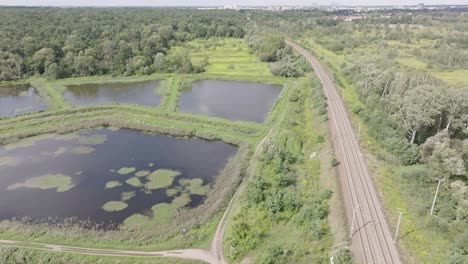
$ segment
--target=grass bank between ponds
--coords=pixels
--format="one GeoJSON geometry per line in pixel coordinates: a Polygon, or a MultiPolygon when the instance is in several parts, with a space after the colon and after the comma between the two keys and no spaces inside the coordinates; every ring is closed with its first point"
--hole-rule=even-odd
{"type": "Polygon", "coordinates": [[[51,133],[65,134],[82,129],[90,129],[102,126],[134,129],[143,131],[154,132],[179,136],[195,136],[210,140],[223,140],[229,143],[236,144],[243,142],[255,143],[264,130],[263,125],[245,122],[232,122],[218,118],[205,117],[188,114],[163,112],[155,108],[132,105],[109,104],[96,106],[83,106],[60,110],[56,110],[19,116],[14,118],[8,118],[0,119],[0,144],[12,143],[28,137],[51,133]]]}

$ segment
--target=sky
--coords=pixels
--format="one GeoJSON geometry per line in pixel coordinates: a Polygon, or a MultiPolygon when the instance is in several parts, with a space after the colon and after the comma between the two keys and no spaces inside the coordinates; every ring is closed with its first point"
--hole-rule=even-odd
{"type": "Polygon", "coordinates": [[[328,5],[332,4],[343,5],[414,5],[420,3],[424,3],[427,5],[432,5],[436,4],[441,5],[450,5],[461,4],[468,5],[468,0],[132,0],[134,1],[128,0],[0,0],[0,5],[27,6],[219,6],[236,4],[243,6],[286,5],[302,5],[306,6],[315,5],[328,5]]]}

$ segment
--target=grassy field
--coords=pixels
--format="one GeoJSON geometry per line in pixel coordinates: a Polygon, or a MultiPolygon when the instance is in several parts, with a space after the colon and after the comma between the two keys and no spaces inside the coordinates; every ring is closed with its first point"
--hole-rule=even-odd
{"type": "Polygon", "coordinates": [[[190,50],[192,58],[192,62],[196,65],[201,63],[201,61],[207,58],[208,64],[205,69],[205,74],[221,75],[226,76],[235,76],[239,75],[257,77],[273,77],[267,64],[260,62],[258,58],[252,53],[243,39],[236,39],[232,38],[224,39],[213,38],[208,40],[195,40],[187,43],[183,46],[190,50]]]}
{"type": "Polygon", "coordinates": [[[455,87],[460,88],[468,89],[468,69],[456,69],[458,70],[447,71],[433,72],[433,75],[445,81],[451,85],[455,87]]]}

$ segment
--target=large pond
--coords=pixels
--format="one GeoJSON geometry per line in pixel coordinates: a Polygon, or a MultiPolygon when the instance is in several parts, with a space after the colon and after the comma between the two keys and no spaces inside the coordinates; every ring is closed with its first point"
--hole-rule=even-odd
{"type": "Polygon", "coordinates": [[[160,81],[156,80],[149,80],[151,81],[128,82],[91,83],[75,85],[68,85],[63,97],[73,104],[80,105],[107,103],[113,103],[111,102],[136,104],[150,106],[158,106],[161,100],[160,91],[160,81]]]}
{"type": "Polygon", "coordinates": [[[43,110],[47,108],[45,103],[41,101],[41,99],[36,92],[34,88],[28,85],[19,85],[21,86],[4,87],[0,87],[0,117],[13,116],[34,111],[43,110]]]}
{"type": "Polygon", "coordinates": [[[234,81],[206,80],[194,82],[191,86],[184,88],[180,97],[179,108],[181,112],[186,112],[196,114],[226,118],[232,120],[240,120],[256,122],[263,122],[277,99],[282,87],[279,85],[258,83],[234,81]]]}
{"type": "Polygon", "coordinates": [[[102,226],[115,226],[119,224],[143,224],[160,220],[168,222],[179,207],[196,207],[202,203],[214,179],[225,165],[229,157],[237,153],[237,147],[218,141],[207,141],[196,138],[176,138],[164,135],[143,133],[131,130],[116,130],[101,129],[62,136],[52,135],[32,139],[13,145],[0,146],[0,220],[27,217],[36,222],[45,221],[59,221],[72,218],[100,224],[102,226]]]}

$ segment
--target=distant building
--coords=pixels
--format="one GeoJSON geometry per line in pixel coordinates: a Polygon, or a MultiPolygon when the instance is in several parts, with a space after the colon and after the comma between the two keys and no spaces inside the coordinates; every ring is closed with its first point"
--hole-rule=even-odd
{"type": "Polygon", "coordinates": [[[232,4],[234,5],[225,5],[223,8],[223,9],[228,10],[236,10],[238,9],[237,4],[232,4]]]}
{"type": "Polygon", "coordinates": [[[417,9],[424,9],[425,6],[424,3],[420,3],[417,5],[417,9]]]}

